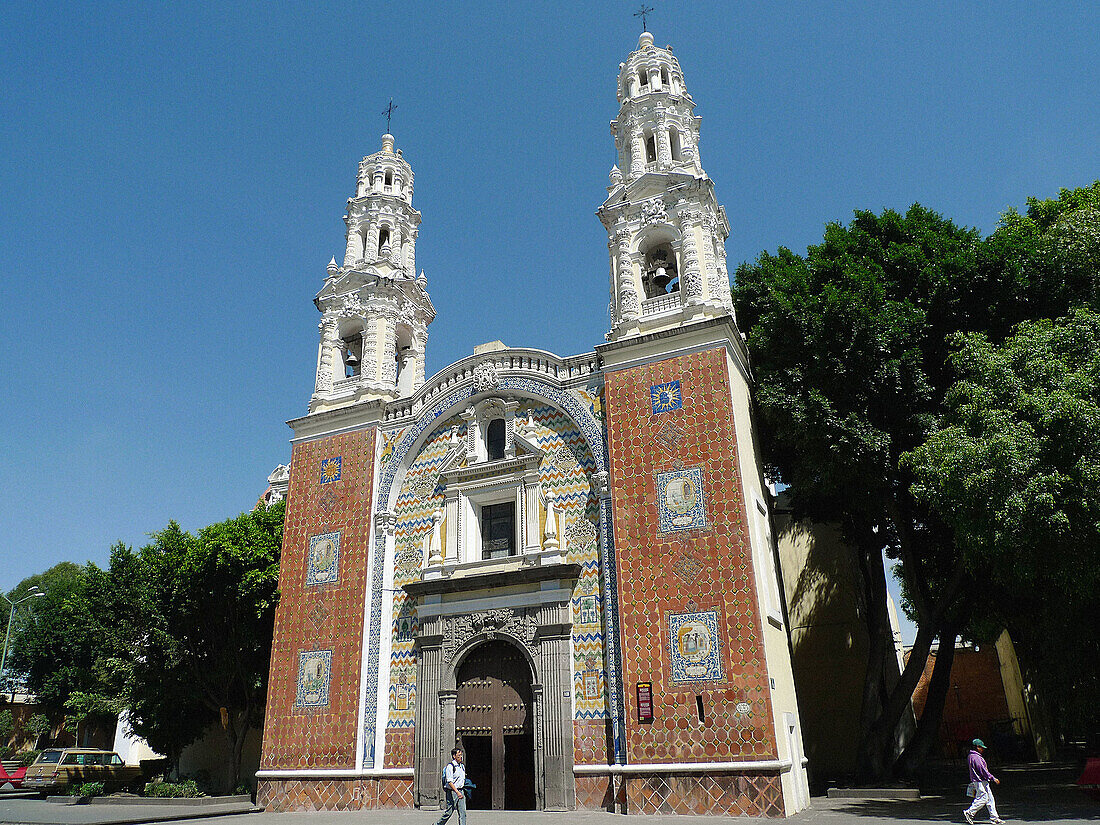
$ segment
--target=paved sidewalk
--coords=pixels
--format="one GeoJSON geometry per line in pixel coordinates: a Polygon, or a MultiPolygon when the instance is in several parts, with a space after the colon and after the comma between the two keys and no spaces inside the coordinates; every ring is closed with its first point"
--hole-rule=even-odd
{"type": "MultiPolygon", "coordinates": [[[[440,812],[408,810],[393,810],[350,812],[255,813],[245,814],[212,809],[225,806],[206,806],[205,810],[170,808],[135,810],[138,806],[61,805],[26,799],[0,800],[0,823],[17,823],[29,825],[133,825],[144,822],[183,821],[183,816],[219,816],[211,825],[433,825],[440,812]]],[[[868,825],[876,821],[899,825],[926,825],[931,822],[965,824],[961,812],[968,802],[960,790],[958,798],[936,796],[914,801],[864,800],[813,798],[811,810],[804,811],[789,820],[794,825],[868,825]]],[[[1071,825],[1100,822],[1100,804],[1075,788],[1066,786],[1034,788],[1021,787],[1004,791],[997,796],[999,811],[1007,823],[1055,823],[1071,825]]],[[[467,825],[688,825],[778,822],[774,820],[740,818],[620,815],[601,812],[574,812],[566,813],[470,811],[467,825]]],[[[449,825],[457,825],[457,816],[453,816],[449,825]]]]}
{"type": "Polygon", "coordinates": [[[214,817],[240,816],[241,820],[253,806],[249,803],[209,804],[205,805],[81,804],[56,803],[32,798],[0,797],[0,825],[18,824],[33,825],[128,825],[132,823],[177,822],[214,817]]]}

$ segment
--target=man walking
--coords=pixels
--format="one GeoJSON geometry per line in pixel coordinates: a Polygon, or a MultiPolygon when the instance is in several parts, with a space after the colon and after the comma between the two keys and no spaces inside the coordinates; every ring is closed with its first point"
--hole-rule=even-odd
{"type": "Polygon", "coordinates": [[[454,811],[458,809],[459,819],[459,825],[466,825],[466,800],[464,789],[466,783],[465,770],[463,763],[464,757],[462,749],[457,747],[451,750],[452,761],[445,768],[443,776],[443,786],[446,794],[447,808],[435,825],[444,825],[454,811]]]}
{"type": "Polygon", "coordinates": [[[975,785],[976,791],[973,803],[964,812],[964,817],[969,825],[974,825],[974,817],[983,807],[988,806],[991,825],[1000,825],[1003,821],[998,815],[990,783],[1000,784],[1000,780],[991,775],[984,757],[985,745],[981,739],[974,739],[968,758],[969,773],[971,783],[975,785]]]}

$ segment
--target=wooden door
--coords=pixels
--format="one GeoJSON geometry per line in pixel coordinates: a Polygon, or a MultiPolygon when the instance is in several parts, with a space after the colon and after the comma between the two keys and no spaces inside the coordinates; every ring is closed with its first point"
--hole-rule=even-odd
{"type": "Polygon", "coordinates": [[[527,662],[516,648],[506,642],[491,642],[478,647],[468,656],[459,669],[456,708],[456,732],[466,750],[467,774],[478,786],[469,802],[471,808],[514,809],[533,809],[534,803],[533,738],[531,702],[531,678],[527,662]]]}

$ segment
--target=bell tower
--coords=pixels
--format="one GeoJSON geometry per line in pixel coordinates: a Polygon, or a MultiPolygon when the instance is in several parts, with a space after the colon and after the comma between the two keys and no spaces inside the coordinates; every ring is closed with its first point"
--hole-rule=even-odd
{"type": "Polygon", "coordinates": [[[652,33],[642,32],[637,49],[620,66],[618,78],[619,113],[611,126],[619,161],[611,170],[607,199],[597,213],[608,234],[611,289],[611,329],[606,338],[611,341],[674,327],[687,321],[733,314],[724,243],[730,232],[724,210],[716,201],[713,184],[702,167],[699,151],[700,118],[694,115],[695,103],[688,92],[679,63],[669,48],[654,47],[652,33]]]}
{"type": "Polygon", "coordinates": [[[322,314],[316,384],[310,404],[310,413],[369,399],[391,400],[411,395],[424,381],[424,358],[428,327],[436,313],[427,293],[425,274],[415,275],[415,244],[422,215],[412,207],[413,173],[390,134],[384,134],[380,150],[364,158],[359,164],[355,196],[347,200],[346,247],[342,266],[333,258],[328,265],[324,286],[314,300],[322,314]]]}

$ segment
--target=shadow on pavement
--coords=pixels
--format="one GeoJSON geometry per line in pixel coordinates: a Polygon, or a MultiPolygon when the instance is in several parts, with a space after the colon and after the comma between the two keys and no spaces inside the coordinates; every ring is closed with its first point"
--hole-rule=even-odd
{"type": "MultiPolygon", "coordinates": [[[[1100,804],[1075,786],[1055,787],[994,789],[999,816],[1007,822],[1049,822],[1100,821],[1100,804]]],[[[868,817],[885,820],[965,823],[962,813],[970,802],[961,792],[958,796],[925,797],[918,801],[890,800],[859,800],[814,798],[812,810],[845,816],[868,817]]],[[[984,810],[976,822],[989,822],[984,810]]]]}

